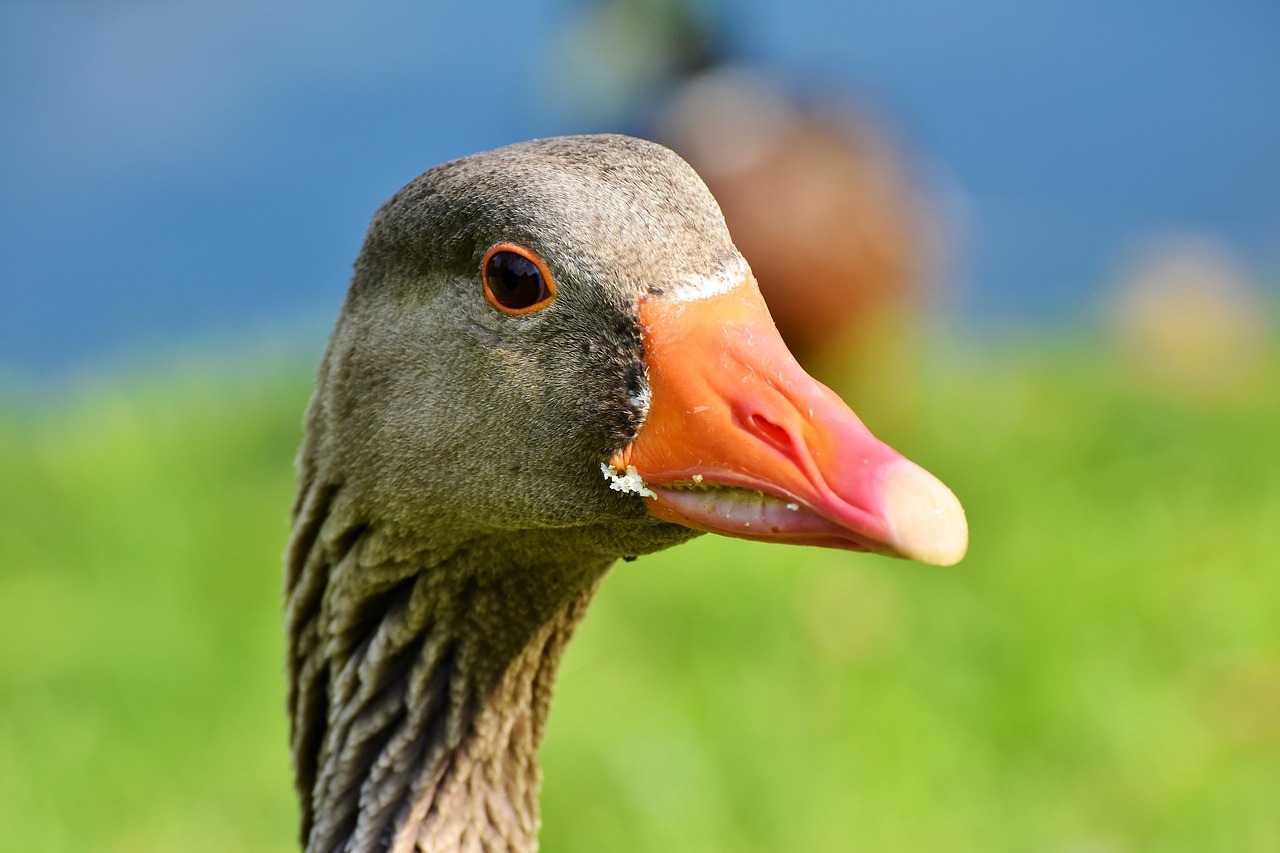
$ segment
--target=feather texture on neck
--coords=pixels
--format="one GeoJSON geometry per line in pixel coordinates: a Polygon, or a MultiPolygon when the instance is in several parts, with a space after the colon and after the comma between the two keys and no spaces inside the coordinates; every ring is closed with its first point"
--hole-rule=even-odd
{"type": "Polygon", "coordinates": [[[494,535],[440,546],[409,546],[359,521],[344,521],[342,487],[307,485],[305,476],[288,557],[288,625],[292,687],[290,708],[297,783],[304,804],[303,839],[307,851],[536,850],[540,772],[535,760],[549,705],[553,678],[563,649],[612,557],[557,559],[535,534],[494,535]]]}

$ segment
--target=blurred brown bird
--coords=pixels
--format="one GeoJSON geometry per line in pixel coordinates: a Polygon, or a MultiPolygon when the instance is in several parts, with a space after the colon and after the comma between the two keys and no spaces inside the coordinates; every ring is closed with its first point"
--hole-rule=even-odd
{"type": "Polygon", "coordinates": [[[899,340],[919,306],[938,250],[934,218],[897,145],[869,119],[839,105],[804,107],[767,79],[743,69],[724,67],[693,78],[673,99],[658,123],[658,138],[691,163],[717,198],[735,243],[749,261],[782,336],[803,363],[823,369],[834,361],[857,363],[888,342],[899,340]]]}

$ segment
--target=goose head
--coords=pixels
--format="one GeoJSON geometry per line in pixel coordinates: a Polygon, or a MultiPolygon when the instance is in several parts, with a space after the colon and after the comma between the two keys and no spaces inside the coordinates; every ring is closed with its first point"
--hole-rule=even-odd
{"type": "Polygon", "coordinates": [[[538,774],[535,757],[559,652],[612,561],[665,548],[707,531],[745,538],[881,552],[944,565],[961,559],[968,539],[962,510],[946,486],[875,438],[841,400],[806,374],[787,351],[709,192],[691,168],[662,146],[621,136],[587,136],[524,143],[442,164],[402,188],[375,215],[319,375],[299,459],[300,483],[287,565],[292,737],[308,850],[529,849],[536,847],[538,774]]]}

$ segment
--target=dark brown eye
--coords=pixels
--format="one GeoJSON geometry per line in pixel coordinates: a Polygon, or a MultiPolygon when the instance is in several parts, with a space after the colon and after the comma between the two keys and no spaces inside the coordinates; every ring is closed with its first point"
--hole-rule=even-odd
{"type": "Polygon", "coordinates": [[[525,247],[512,243],[501,243],[488,250],[482,265],[482,275],[486,296],[493,305],[506,313],[521,314],[536,310],[548,305],[555,293],[551,278],[540,258],[533,252],[525,247]]]}

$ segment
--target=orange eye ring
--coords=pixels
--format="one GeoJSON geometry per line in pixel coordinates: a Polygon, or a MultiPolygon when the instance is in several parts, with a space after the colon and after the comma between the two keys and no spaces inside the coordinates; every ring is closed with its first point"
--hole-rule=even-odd
{"type": "Polygon", "coordinates": [[[481,270],[485,296],[493,306],[504,313],[515,315],[527,314],[544,308],[553,300],[556,291],[554,281],[541,257],[534,251],[517,243],[501,242],[488,249],[482,261],[481,270]]]}

